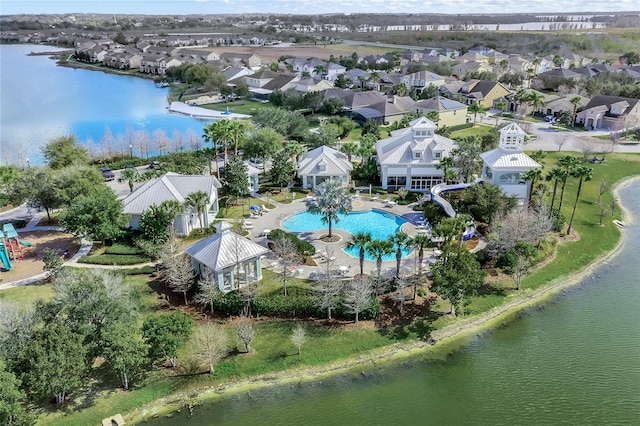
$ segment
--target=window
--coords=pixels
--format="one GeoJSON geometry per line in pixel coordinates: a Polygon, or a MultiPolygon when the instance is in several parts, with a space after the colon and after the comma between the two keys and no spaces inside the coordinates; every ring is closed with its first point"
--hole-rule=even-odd
{"type": "Polygon", "coordinates": [[[421,158],[421,153],[419,152],[414,152],[414,158],[417,159],[421,158]]]}
{"type": "Polygon", "coordinates": [[[391,187],[405,187],[406,185],[406,176],[391,176],[387,178],[387,185],[391,187]]]}
{"type": "Polygon", "coordinates": [[[434,158],[437,159],[441,159],[442,155],[442,153],[440,152],[434,152],[434,158]]]}
{"type": "Polygon", "coordinates": [[[442,177],[430,176],[416,176],[411,178],[411,189],[420,190],[427,190],[436,185],[443,182],[442,177]]]}

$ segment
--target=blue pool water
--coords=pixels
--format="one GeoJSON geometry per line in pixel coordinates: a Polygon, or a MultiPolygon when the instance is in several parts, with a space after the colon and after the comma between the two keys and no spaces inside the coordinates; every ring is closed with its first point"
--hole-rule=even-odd
{"type": "MultiPolygon", "coordinates": [[[[354,234],[361,232],[367,232],[371,234],[373,239],[386,239],[400,230],[400,226],[408,221],[400,216],[377,210],[371,210],[366,212],[352,212],[347,215],[340,215],[340,221],[333,224],[333,229],[339,229],[354,234]]],[[[321,221],[321,216],[306,212],[302,212],[294,215],[286,219],[283,223],[284,228],[289,231],[299,233],[312,232],[324,229],[328,229],[328,225],[321,221]]],[[[350,255],[357,258],[359,255],[359,249],[356,247],[343,250],[350,255]]],[[[395,253],[391,255],[383,257],[383,260],[395,260],[395,253]]],[[[375,259],[366,254],[366,260],[376,261],[375,259]]],[[[408,255],[411,251],[403,250],[403,257],[408,255]]]]}

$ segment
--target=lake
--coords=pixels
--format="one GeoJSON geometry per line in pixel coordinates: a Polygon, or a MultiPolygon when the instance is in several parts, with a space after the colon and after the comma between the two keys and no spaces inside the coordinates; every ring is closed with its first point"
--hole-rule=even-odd
{"type": "MultiPolygon", "coordinates": [[[[624,227],[625,241],[621,253],[577,286],[565,291],[534,309],[527,310],[505,326],[469,340],[464,346],[440,359],[417,356],[400,364],[357,369],[332,378],[292,385],[275,386],[223,398],[219,401],[194,408],[192,416],[186,409],[170,418],[159,418],[149,422],[155,426],[172,425],[390,425],[440,424],[448,425],[633,425],[640,420],[640,295],[638,253],[640,249],[640,226],[636,215],[635,222],[624,227]]],[[[621,190],[622,200],[627,208],[636,214],[640,211],[640,179],[621,190]]]]}
{"type": "Polygon", "coordinates": [[[29,159],[30,164],[40,164],[43,160],[39,149],[49,140],[58,136],[72,134],[90,149],[94,156],[103,156],[109,153],[130,154],[130,145],[134,155],[143,156],[159,152],[157,140],[173,141],[179,139],[185,148],[199,143],[203,128],[208,121],[168,113],[168,89],[156,88],[152,80],[57,66],[55,61],[46,56],[26,56],[31,52],[48,52],[62,49],[39,45],[0,45],[0,164],[15,164],[23,168],[29,159]]]}

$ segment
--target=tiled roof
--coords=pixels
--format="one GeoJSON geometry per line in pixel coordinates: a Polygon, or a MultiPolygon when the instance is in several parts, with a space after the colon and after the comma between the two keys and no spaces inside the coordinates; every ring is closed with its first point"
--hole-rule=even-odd
{"type": "Polygon", "coordinates": [[[269,252],[268,249],[241,236],[231,231],[232,225],[223,221],[216,225],[217,232],[212,236],[198,242],[186,248],[184,251],[197,261],[203,264],[214,271],[220,271],[245,261],[256,258],[269,252]]]}

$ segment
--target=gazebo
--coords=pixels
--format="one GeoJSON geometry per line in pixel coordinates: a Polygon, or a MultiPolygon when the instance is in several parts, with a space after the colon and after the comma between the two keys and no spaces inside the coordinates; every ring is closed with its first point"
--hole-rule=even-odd
{"type": "Polygon", "coordinates": [[[212,236],[204,239],[186,248],[185,251],[191,258],[192,265],[196,273],[202,276],[211,276],[218,284],[219,289],[223,292],[228,292],[262,279],[261,266],[261,257],[270,250],[241,236],[232,231],[232,224],[222,221],[215,225],[216,233],[212,236]]]}

